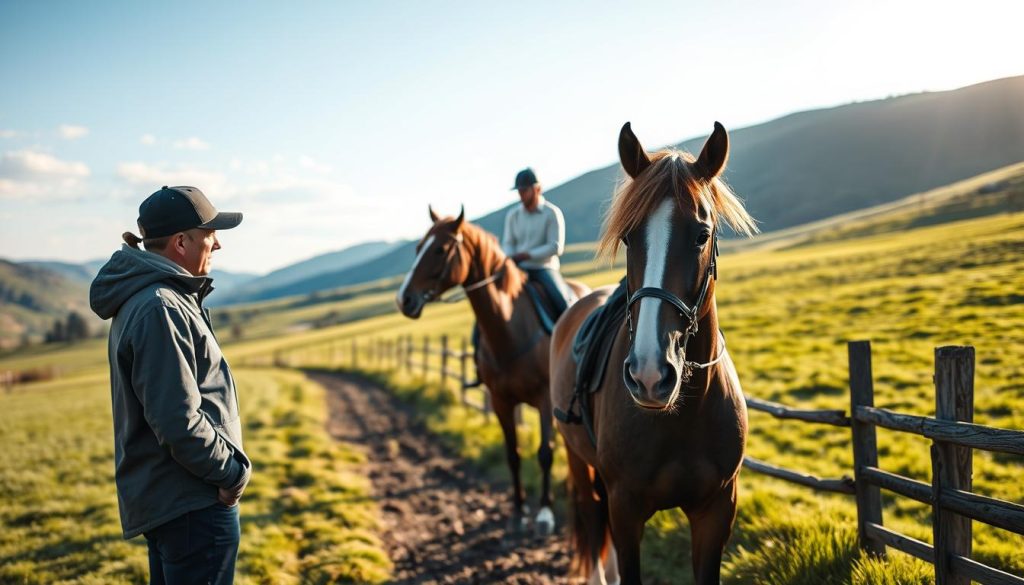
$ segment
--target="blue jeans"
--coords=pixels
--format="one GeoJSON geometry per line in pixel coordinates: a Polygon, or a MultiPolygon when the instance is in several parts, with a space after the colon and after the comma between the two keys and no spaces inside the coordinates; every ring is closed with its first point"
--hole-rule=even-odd
{"type": "Polygon", "coordinates": [[[548,268],[528,268],[524,270],[528,273],[530,279],[540,282],[551,301],[557,317],[561,315],[567,308],[568,300],[572,294],[568,286],[559,271],[548,268]]]}
{"type": "Polygon", "coordinates": [[[209,507],[187,513],[144,533],[148,545],[150,573],[150,585],[180,585],[193,584],[232,585],[240,537],[239,506],[228,507],[219,503],[209,507]]]}

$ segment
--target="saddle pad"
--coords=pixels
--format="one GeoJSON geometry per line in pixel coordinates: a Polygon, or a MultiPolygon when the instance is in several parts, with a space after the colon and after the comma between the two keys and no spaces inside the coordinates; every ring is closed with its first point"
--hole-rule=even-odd
{"type": "Polygon", "coordinates": [[[592,393],[601,386],[609,355],[617,332],[625,318],[627,303],[626,283],[624,277],[613,293],[609,296],[604,304],[593,311],[584,321],[577,332],[573,344],[573,357],[577,365],[574,393],[579,395],[592,393]]]}

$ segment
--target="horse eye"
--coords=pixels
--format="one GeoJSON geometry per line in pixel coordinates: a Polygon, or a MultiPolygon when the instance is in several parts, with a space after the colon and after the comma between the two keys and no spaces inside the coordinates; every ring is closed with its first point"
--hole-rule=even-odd
{"type": "Polygon", "coordinates": [[[706,244],[710,237],[710,232],[704,231],[699,234],[695,243],[696,247],[701,247],[706,244]]]}
{"type": "Polygon", "coordinates": [[[444,248],[442,247],[436,247],[434,253],[437,255],[442,255],[444,252],[444,248]]]}

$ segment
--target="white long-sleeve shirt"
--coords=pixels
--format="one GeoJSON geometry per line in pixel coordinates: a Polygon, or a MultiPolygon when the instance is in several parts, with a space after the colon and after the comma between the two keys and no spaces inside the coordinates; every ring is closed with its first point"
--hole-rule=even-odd
{"type": "Polygon", "coordinates": [[[535,210],[527,211],[523,205],[517,205],[506,214],[502,242],[502,247],[505,253],[510,256],[524,251],[530,254],[530,259],[522,262],[521,266],[525,268],[548,268],[557,270],[560,266],[559,256],[564,252],[565,231],[563,214],[558,207],[541,197],[535,210]]]}

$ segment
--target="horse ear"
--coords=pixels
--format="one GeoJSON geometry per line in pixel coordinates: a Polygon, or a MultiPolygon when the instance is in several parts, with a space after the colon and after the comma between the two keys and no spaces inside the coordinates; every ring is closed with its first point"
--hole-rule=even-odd
{"type": "Polygon", "coordinates": [[[432,208],[432,206],[428,204],[428,208],[430,216],[431,219],[433,223],[437,223],[440,218],[439,217],[434,211],[432,208]]]}
{"type": "Polygon", "coordinates": [[[709,181],[720,175],[725,168],[729,153],[729,140],[726,130],[717,120],[714,124],[714,131],[705,143],[700,155],[694,165],[698,175],[702,178],[709,181]]]}
{"type": "Polygon", "coordinates": [[[454,229],[453,231],[457,232],[462,227],[464,220],[465,213],[464,210],[464,204],[460,208],[460,214],[456,219],[453,225],[454,229]]]}
{"type": "Polygon", "coordinates": [[[635,178],[652,163],[651,161],[632,130],[630,122],[626,122],[620,132],[618,146],[621,164],[630,177],[635,178]]]}

